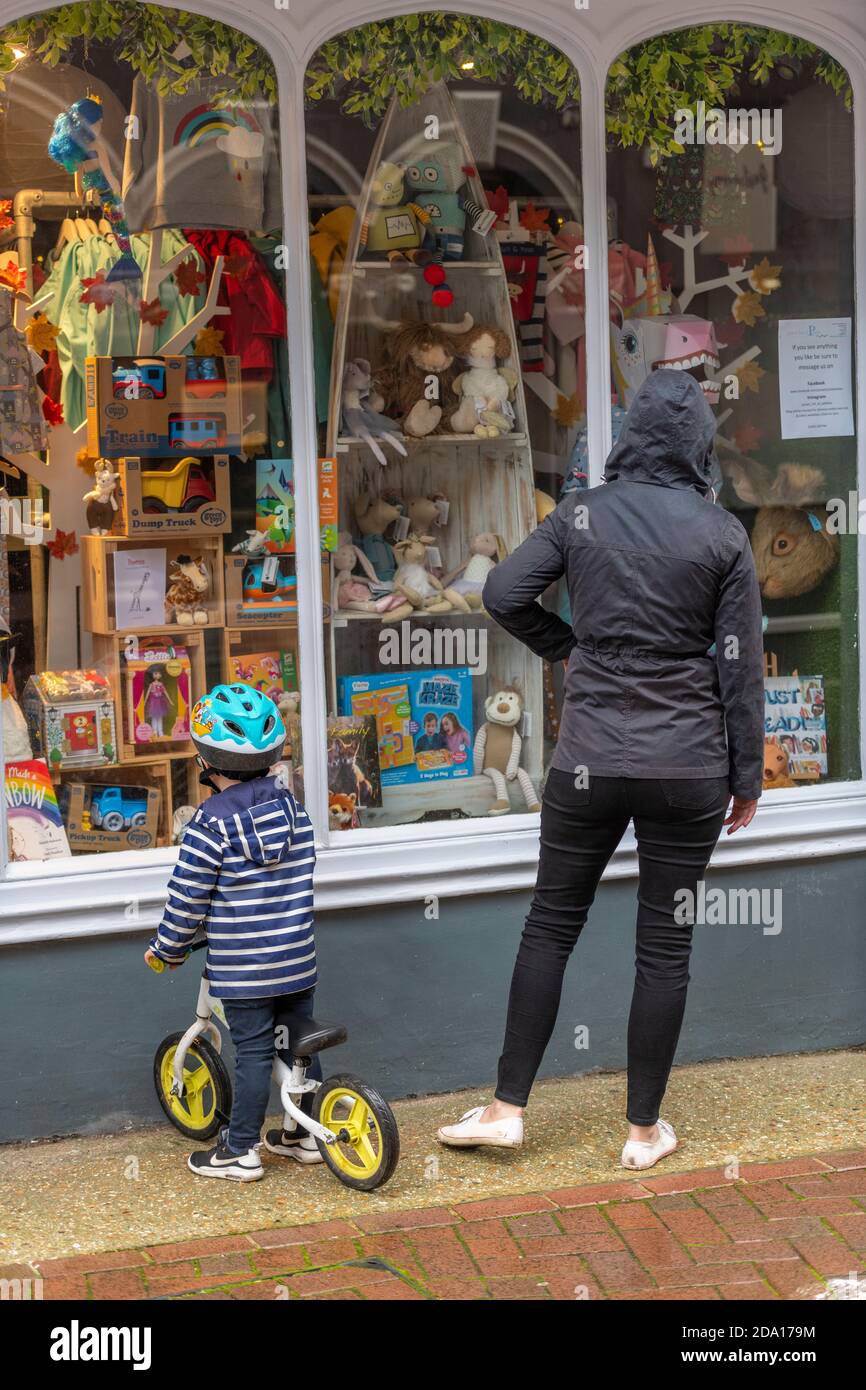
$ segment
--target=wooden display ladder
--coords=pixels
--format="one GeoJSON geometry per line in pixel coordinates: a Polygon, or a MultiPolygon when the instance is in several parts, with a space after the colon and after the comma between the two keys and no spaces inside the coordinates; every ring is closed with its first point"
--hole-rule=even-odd
{"type": "MultiPolygon", "coordinates": [[[[397,492],[403,499],[442,491],[450,501],[449,521],[435,537],[446,575],[468,557],[471,537],[485,530],[501,535],[510,554],[536,525],[533,470],[519,348],[500,248],[496,236],[476,233],[467,219],[463,260],[442,263],[455,303],[443,311],[434,305],[421,268],[408,264],[395,267],[362,251],[360,232],[368,211],[372,176],[382,161],[407,162],[433,117],[438,121],[438,140],[458,142],[467,168],[475,167],[457,110],[445,83],[430,87],[421,104],[405,109],[395,97],[378,132],[347,252],[335,326],[326,453],[339,459],[340,531],[356,532],[351,506],[361,491],[397,492]],[[340,434],[341,387],[345,362],[358,357],[370,360],[374,374],[381,361],[389,322],[410,319],[456,324],[468,313],[476,324],[491,324],[507,333],[511,349],[507,364],[516,374],[514,433],[491,439],[449,432],[405,440],[406,459],[386,447],[387,466],[383,468],[363,441],[340,434]]],[[[526,712],[522,763],[536,783],[542,772],[543,691],[541,662],[504,632],[485,614],[452,612],[434,616],[418,612],[411,622],[460,628],[474,623],[483,629],[487,642],[487,672],[473,679],[473,724],[476,731],[484,720],[484,698],[503,685],[515,684],[523,693],[526,712]]],[[[492,783],[483,777],[386,789],[386,808],[365,813],[365,824],[402,822],[440,804],[461,805],[474,815],[485,814],[493,797],[492,783]]],[[[331,705],[336,713],[336,677],[378,670],[378,616],[334,613],[330,642],[331,705]]],[[[476,171],[466,179],[472,201],[484,208],[487,199],[476,171]]],[[[526,810],[518,789],[512,783],[512,810],[526,810]]],[[[446,416],[457,410],[457,400],[446,405],[446,416]]]]}

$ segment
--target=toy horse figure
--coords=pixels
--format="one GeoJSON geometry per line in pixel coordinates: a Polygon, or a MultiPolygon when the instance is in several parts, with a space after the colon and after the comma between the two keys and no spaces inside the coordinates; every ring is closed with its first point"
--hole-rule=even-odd
{"type": "Polygon", "coordinates": [[[193,559],[187,555],[181,555],[171,561],[170,583],[165,596],[166,621],[171,622],[173,618],[176,623],[183,626],[206,625],[210,617],[204,605],[204,596],[208,593],[210,582],[208,571],[202,555],[193,559]]]}

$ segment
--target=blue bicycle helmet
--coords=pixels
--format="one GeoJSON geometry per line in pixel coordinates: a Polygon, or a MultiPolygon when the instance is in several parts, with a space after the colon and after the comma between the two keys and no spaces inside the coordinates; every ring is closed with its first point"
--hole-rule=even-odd
{"type": "Polygon", "coordinates": [[[280,759],[287,734],[277,706],[267,695],[247,684],[239,684],[217,685],[196,704],[191,714],[191,735],[193,743],[210,768],[227,774],[264,772],[280,759]]]}

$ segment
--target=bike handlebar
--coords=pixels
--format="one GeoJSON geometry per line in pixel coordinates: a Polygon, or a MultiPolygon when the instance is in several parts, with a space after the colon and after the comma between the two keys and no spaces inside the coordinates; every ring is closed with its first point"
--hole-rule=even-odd
{"type": "MultiPolygon", "coordinates": [[[[158,957],[153,957],[146,962],[155,973],[163,973],[167,966],[167,962],[158,957]]],[[[194,943],[187,950],[184,960],[192,953],[206,948],[208,943],[206,937],[201,940],[194,943]]]]}

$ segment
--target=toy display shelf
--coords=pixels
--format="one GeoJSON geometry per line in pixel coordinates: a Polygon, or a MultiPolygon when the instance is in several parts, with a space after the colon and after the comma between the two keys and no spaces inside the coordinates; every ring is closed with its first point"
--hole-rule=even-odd
{"type": "MultiPolygon", "coordinates": [[[[160,793],[160,801],[156,847],[164,847],[170,843],[171,820],[173,811],[171,765],[169,758],[139,758],[134,766],[122,765],[99,768],[61,769],[55,779],[62,784],[81,783],[87,786],[121,786],[126,789],[137,787],[148,788],[156,787],[160,793]]],[[[90,853],[99,851],[100,845],[96,843],[80,850],[73,849],[73,853],[90,853]]]]}
{"type": "MultiPolygon", "coordinates": [[[[139,745],[133,740],[125,655],[129,652],[130,633],[94,634],[93,641],[93,664],[107,674],[114,699],[119,763],[130,765],[162,760],[191,759],[195,751],[191,741],[161,740],[139,745]]],[[[140,647],[171,646],[184,648],[190,661],[190,708],[207,690],[207,680],[204,635],[203,628],[171,628],[148,630],[142,634],[140,647]]]]}
{"type": "Polygon", "coordinates": [[[178,537],[174,538],[97,536],[82,537],[84,581],[83,586],[84,610],[83,625],[91,633],[102,636],[110,636],[119,632],[149,635],[160,633],[172,634],[175,639],[205,626],[161,622],[152,626],[117,629],[115,618],[114,554],[121,549],[129,551],[153,549],[165,551],[166,556],[166,589],[170,583],[170,565],[172,560],[182,555],[204,558],[210,577],[209,592],[202,596],[202,609],[208,613],[208,627],[218,628],[224,624],[225,606],[222,536],[178,537]]]}
{"type": "MultiPolygon", "coordinates": [[[[429,118],[436,117],[439,140],[459,144],[465,168],[477,168],[455,105],[444,81],[431,85],[420,105],[403,107],[395,96],[380,127],[370,159],[344,264],[343,288],[337,308],[332,362],[326,454],[335,454],[340,431],[342,384],[345,363],[356,358],[368,359],[375,371],[381,362],[389,324],[405,320],[421,320],[456,325],[469,313],[474,323],[499,326],[510,338],[511,352],[506,363],[518,376],[513,404],[517,431],[525,441],[526,412],[519,354],[506,274],[497,237],[474,232],[467,218],[462,259],[442,262],[446,277],[453,281],[454,303],[447,308],[438,308],[431,300],[431,286],[423,279],[423,270],[408,263],[389,264],[366,253],[360,243],[362,226],[370,214],[373,176],[384,159],[404,162],[424,137],[429,118]]],[[[471,199],[483,208],[487,198],[477,171],[466,177],[471,199]]],[[[458,400],[442,404],[457,410],[458,400]]],[[[459,336],[454,340],[459,353],[459,336]]]]}
{"type": "MultiPolygon", "coordinates": [[[[490,779],[482,775],[456,780],[447,779],[419,784],[382,788],[382,807],[362,807],[360,813],[362,828],[401,826],[420,822],[427,813],[462,812],[466,817],[483,818],[488,816],[495,794],[490,779]]],[[[517,781],[506,784],[513,814],[526,813],[526,806],[517,781]]],[[[447,813],[430,817],[445,822],[450,819],[447,813]]],[[[540,797],[536,771],[530,770],[540,797]]],[[[462,816],[455,816],[455,824],[459,824],[462,816]]],[[[507,821],[507,815],[498,819],[507,821]]]]}
{"type": "MultiPolygon", "coordinates": [[[[395,436],[407,446],[407,452],[414,450],[430,450],[443,451],[456,445],[485,446],[494,451],[500,448],[528,444],[527,436],[522,430],[513,433],[492,438],[482,438],[473,434],[457,433],[435,434],[420,438],[405,435],[401,433],[395,436]]],[[[374,462],[366,444],[359,437],[339,435],[336,447],[339,455],[353,448],[364,451],[367,458],[374,462]]],[[[387,457],[398,457],[386,445],[384,451],[387,457]]],[[[456,400],[453,404],[453,410],[457,408],[456,400]]]]}

